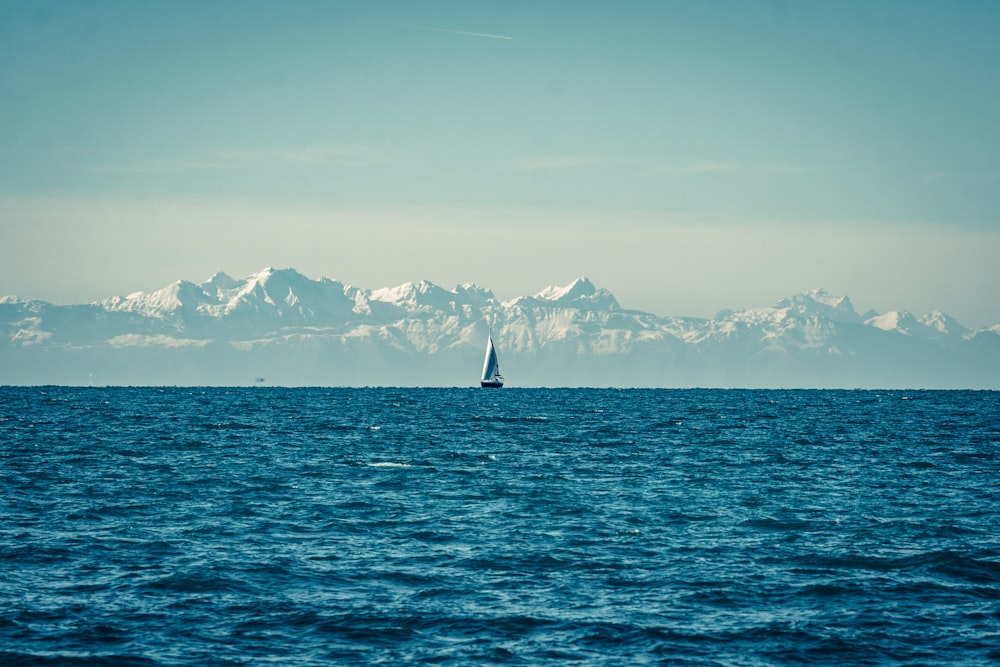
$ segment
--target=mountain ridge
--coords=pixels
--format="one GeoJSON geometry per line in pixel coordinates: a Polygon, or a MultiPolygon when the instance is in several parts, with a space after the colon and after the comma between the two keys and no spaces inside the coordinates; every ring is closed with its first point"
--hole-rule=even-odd
{"type": "Polygon", "coordinates": [[[1000,384],[1000,324],[972,331],[938,310],[919,317],[903,311],[857,313],[850,299],[817,288],[778,300],[773,306],[722,311],[714,318],[661,316],[621,307],[614,295],[582,276],[569,283],[501,302],[491,290],[467,282],[449,290],[426,280],[378,289],[360,288],[327,278],[312,279],[291,268],[267,267],[238,281],[220,270],[202,283],[180,280],[158,290],[111,297],[88,304],[61,306],[15,296],[0,297],[0,384],[81,384],[83,380],[109,384],[243,384],[259,376],[280,384],[320,384],[459,385],[473,383],[488,328],[492,330],[510,386],[794,386],[994,388],[1000,384]]]}

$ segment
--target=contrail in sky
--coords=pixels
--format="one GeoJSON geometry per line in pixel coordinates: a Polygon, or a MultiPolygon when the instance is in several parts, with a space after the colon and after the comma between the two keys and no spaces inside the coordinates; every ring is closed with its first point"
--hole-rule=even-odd
{"type": "Polygon", "coordinates": [[[383,25],[407,28],[421,30],[447,33],[487,38],[505,40],[513,40],[512,36],[493,34],[460,30],[401,23],[371,21],[371,23],[383,25]]]}

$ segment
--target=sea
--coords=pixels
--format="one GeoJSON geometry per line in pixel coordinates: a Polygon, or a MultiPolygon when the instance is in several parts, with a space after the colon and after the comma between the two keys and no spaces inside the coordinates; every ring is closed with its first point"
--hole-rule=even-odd
{"type": "Polygon", "coordinates": [[[257,386],[240,388],[0,387],[0,665],[17,665],[963,665],[1000,664],[1000,391],[663,390],[480,388],[283,388],[257,386]]]}

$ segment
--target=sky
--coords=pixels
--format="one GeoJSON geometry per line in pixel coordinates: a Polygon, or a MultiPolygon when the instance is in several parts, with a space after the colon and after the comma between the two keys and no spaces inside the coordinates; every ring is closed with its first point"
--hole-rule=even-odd
{"type": "Polygon", "coordinates": [[[970,328],[1000,323],[1000,39],[1000,2],[703,0],[596,3],[561,2],[307,1],[0,0],[0,293],[69,304],[158,289],[180,279],[201,282],[220,269],[239,279],[272,265],[371,289],[426,279],[448,288],[472,281],[506,300],[585,276],[615,294],[622,306],[662,315],[711,316],[721,309],[765,306],[815,287],[850,296],[858,310],[946,311],[970,328]]]}

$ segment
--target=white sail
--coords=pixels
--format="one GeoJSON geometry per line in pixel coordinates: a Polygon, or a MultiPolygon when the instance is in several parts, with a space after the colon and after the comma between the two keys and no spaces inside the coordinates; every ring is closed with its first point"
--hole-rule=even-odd
{"type": "Polygon", "coordinates": [[[498,360],[495,348],[492,339],[491,334],[488,338],[481,383],[492,383],[502,386],[502,376],[500,372],[498,360]]]}

